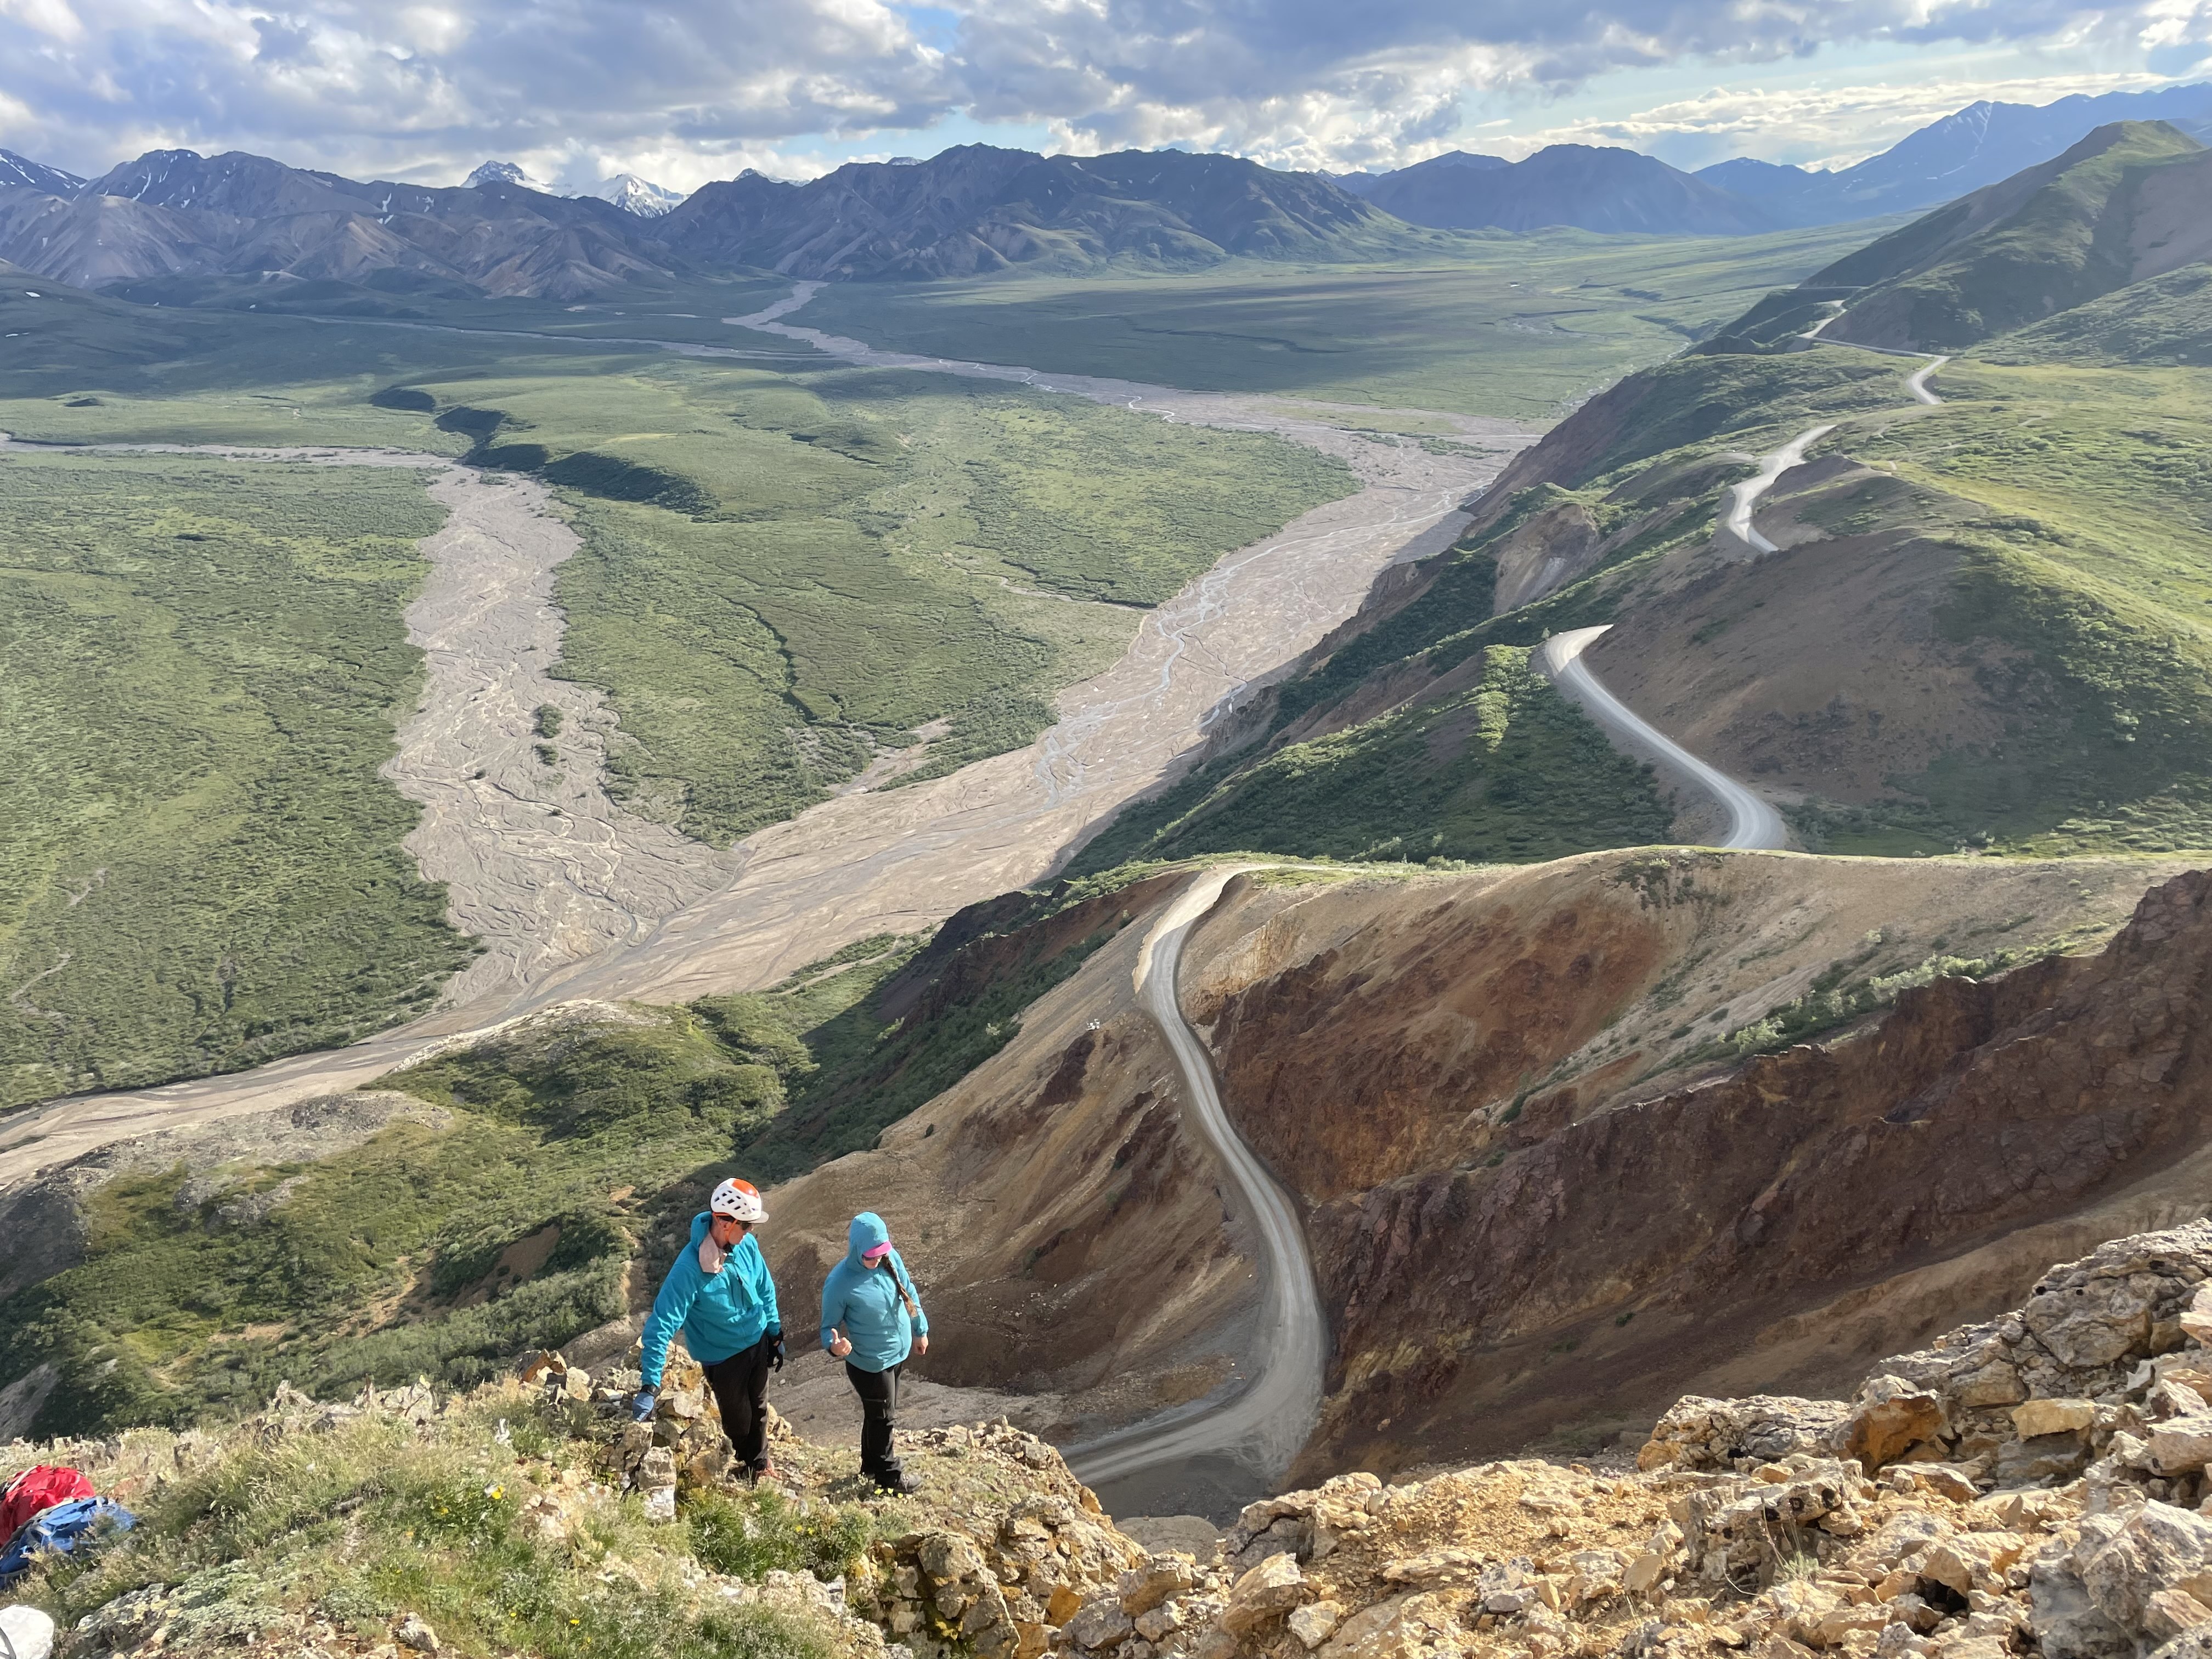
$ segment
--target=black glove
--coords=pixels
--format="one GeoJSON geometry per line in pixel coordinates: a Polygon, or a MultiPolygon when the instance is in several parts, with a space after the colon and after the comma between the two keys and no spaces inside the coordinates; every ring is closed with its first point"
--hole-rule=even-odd
{"type": "Polygon", "coordinates": [[[769,1363],[772,1370],[780,1371],[784,1364],[786,1354],[784,1334],[778,1327],[766,1332],[762,1343],[769,1356],[769,1363]]]}

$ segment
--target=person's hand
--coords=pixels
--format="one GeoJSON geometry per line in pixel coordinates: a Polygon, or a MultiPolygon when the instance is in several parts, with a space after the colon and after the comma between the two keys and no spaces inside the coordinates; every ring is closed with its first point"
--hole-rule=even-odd
{"type": "Polygon", "coordinates": [[[786,1359],[786,1347],[783,1332],[780,1328],[768,1330],[763,1340],[769,1352],[769,1364],[772,1369],[780,1371],[786,1359]]]}
{"type": "Polygon", "coordinates": [[[928,1338],[926,1333],[917,1336],[915,1344],[916,1352],[921,1355],[926,1355],[928,1350],[928,1338]]]}
{"type": "Polygon", "coordinates": [[[633,1422],[643,1423],[651,1418],[657,1404],[657,1390],[648,1388],[637,1394],[630,1405],[633,1422]]]}
{"type": "Polygon", "coordinates": [[[853,1344],[841,1332],[832,1328],[832,1340],[827,1351],[835,1358],[842,1358],[849,1356],[853,1350],[853,1344]]]}

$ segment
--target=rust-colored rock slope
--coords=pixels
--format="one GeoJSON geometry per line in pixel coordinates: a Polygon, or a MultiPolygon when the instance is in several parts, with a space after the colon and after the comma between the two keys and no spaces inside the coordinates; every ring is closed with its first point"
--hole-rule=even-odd
{"type": "MultiPolygon", "coordinates": [[[[2203,878],[2173,859],[1852,860],[1677,848],[1591,854],[1546,865],[1385,878],[1309,869],[1238,878],[1192,938],[1179,980],[1184,1012],[1208,1040],[1241,1131],[1303,1206],[1337,1344],[1329,1401],[1306,1469],[1400,1468],[1558,1440],[1581,1446],[1640,1430],[1676,1395],[1840,1389],[1876,1358],[2015,1300],[2049,1261],[2207,1211],[2212,1182],[2196,1174],[2199,1089],[2185,1050],[2212,939],[2203,878]],[[2032,966],[1907,992],[1876,1028],[1742,1064],[1730,1036],[1809,995],[1950,961],[2001,962],[2010,951],[2032,966]]],[[[1125,890],[1132,922],[1025,1015],[1002,1052],[882,1139],[772,1194],[773,1255],[794,1335],[854,1209],[884,1213],[928,1295],[934,1341],[916,1376],[978,1397],[943,1409],[1013,1416],[1066,1442],[1231,1382],[1252,1356],[1255,1279],[1243,1227],[1209,1154],[1184,1128],[1176,1068],[1129,988],[1137,948],[1176,875],[1125,890]]],[[[824,1419],[851,1414],[842,1375],[823,1376],[824,1419]]]]}
{"type": "MultiPolygon", "coordinates": [[[[1309,1231],[1339,1345],[1331,1397],[1308,1467],[1390,1466],[1507,1449],[1565,1430],[1591,1438],[1650,1415],[1684,1391],[1833,1390],[1883,1352],[2014,1299],[2054,1254],[2208,1209],[2212,1051],[2200,1038],[2212,965],[2212,876],[2189,872],[2149,890],[2119,933],[2095,955],[2052,957],[1982,981],[1947,977],[1905,992],[1870,1030],[1752,1060],[1735,1073],[1644,1097],[1619,1073],[1641,1064],[1629,1054],[1561,1087],[1528,1086],[1608,1024],[1682,964],[1674,890],[1662,884],[1547,903],[1532,891],[1430,908],[1428,949],[1376,951],[1358,934],[1308,955],[1285,946],[1264,973],[1239,972],[1255,944],[1228,947],[1185,1000],[1211,1027],[1231,1111],[1283,1176],[1311,1201],[1309,1231]]],[[[1911,893],[1896,890],[1894,915],[1913,915],[1911,893]]],[[[1720,912],[1753,895],[1716,890],[1720,912]]]]}

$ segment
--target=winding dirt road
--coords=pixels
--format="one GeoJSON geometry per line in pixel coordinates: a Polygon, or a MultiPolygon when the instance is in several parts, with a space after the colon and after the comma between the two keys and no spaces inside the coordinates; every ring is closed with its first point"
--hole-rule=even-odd
{"type": "MultiPolygon", "coordinates": [[[[1177,1487],[1194,1486],[1193,1466],[1218,1461],[1232,1467],[1203,1483],[1213,1488],[1274,1489],[1310,1435],[1322,1401],[1329,1336],[1300,1219],[1289,1198],[1239,1136],[1226,1113],[1206,1049],[1182,1014],[1176,994],[1180,957],[1190,928],[1212,909],[1230,878],[1259,865],[1220,866],[1199,873],[1155,923],[1142,947],[1133,978],[1140,1002],[1157,1021],[1180,1070],[1191,1110],[1185,1121],[1215,1156],[1235,1188],[1256,1236],[1264,1287],[1249,1382],[1229,1398],[1178,1408],[1071,1451],[1071,1463],[1080,1479],[1094,1487],[1121,1486],[1146,1473],[1171,1469],[1177,1487]]],[[[1191,1498],[1177,1491],[1177,1507],[1190,1508],[1191,1498]]]]}
{"type": "MultiPolygon", "coordinates": [[[[1743,785],[1712,767],[1651,726],[1602,685],[1581,655],[1609,626],[1571,630],[1547,641],[1537,653],[1540,668],[1628,747],[1712,795],[1729,814],[1729,833],[1718,845],[1729,848],[1779,849],[1787,844],[1787,828],[1773,807],[1743,785]]],[[[1720,523],[1720,531],[1758,555],[1780,550],[1753,522],[1758,504],[1787,471],[1802,464],[1810,446],[1837,428],[1837,422],[1812,426],[1759,459],[1757,473],[1731,487],[1720,523]]],[[[1940,404],[1943,400],[1927,387],[1926,380],[1950,361],[1947,356],[1898,350],[1821,337],[1821,331],[1843,311],[1838,310],[1798,337],[1890,356],[1927,360],[1904,381],[1908,391],[1923,404],[1940,404]]]]}
{"type": "Polygon", "coordinates": [[[1759,471],[1751,478],[1732,485],[1723,518],[1723,528],[1759,554],[1778,552],[1777,545],[1756,529],[1752,518],[1758,502],[1770,490],[1784,472],[1802,464],[1808,447],[1835,428],[1835,422],[1813,427],[1759,459],[1759,471]]]}
{"type": "Polygon", "coordinates": [[[1632,749],[1712,794],[1729,814],[1729,833],[1717,845],[1731,849],[1781,849],[1787,842],[1787,828],[1774,807],[1648,724],[1603,686],[1581,657],[1587,647],[1609,630],[1611,624],[1573,630],[1553,636],[1539,649],[1540,668],[1595,720],[1632,749]]]}

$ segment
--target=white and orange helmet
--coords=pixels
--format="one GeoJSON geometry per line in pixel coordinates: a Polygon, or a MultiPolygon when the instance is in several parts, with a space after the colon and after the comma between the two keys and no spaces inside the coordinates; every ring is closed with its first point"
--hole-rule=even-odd
{"type": "Polygon", "coordinates": [[[709,1208],[712,1213],[744,1223],[756,1224],[764,1222],[768,1218],[760,1194],[751,1183],[734,1177],[724,1180],[715,1188],[710,1199],[709,1208]]]}

